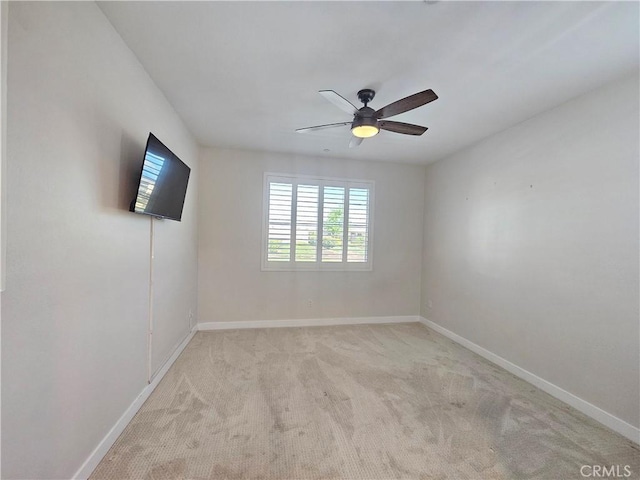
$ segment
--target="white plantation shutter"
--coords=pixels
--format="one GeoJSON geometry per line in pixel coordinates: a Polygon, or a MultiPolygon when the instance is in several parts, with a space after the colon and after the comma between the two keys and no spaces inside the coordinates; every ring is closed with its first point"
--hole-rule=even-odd
{"type": "Polygon", "coordinates": [[[316,243],[318,227],[319,186],[298,184],[297,187],[296,212],[296,249],[295,262],[316,262],[318,257],[318,251],[316,243]]]}
{"type": "Polygon", "coordinates": [[[347,255],[347,262],[367,262],[368,258],[369,228],[369,190],[365,188],[349,188],[348,210],[347,255]]]}
{"type": "Polygon", "coordinates": [[[291,257],[291,222],[292,200],[292,185],[284,183],[274,183],[269,184],[269,204],[268,257],[268,261],[290,261],[291,257]]]}
{"type": "Polygon", "coordinates": [[[265,206],[263,256],[262,269],[268,270],[372,270],[371,253],[371,231],[373,182],[270,174],[265,174],[265,206]]]}
{"type": "Polygon", "coordinates": [[[322,253],[322,262],[342,262],[344,254],[344,209],[345,187],[325,186],[323,190],[324,195],[323,210],[322,253]]]}

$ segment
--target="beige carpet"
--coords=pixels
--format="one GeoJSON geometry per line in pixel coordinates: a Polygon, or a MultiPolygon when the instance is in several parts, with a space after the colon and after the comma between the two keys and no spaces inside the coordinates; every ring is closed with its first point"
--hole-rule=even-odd
{"type": "Polygon", "coordinates": [[[417,479],[581,479],[580,468],[584,465],[612,465],[629,466],[635,479],[640,471],[640,451],[638,447],[569,407],[420,324],[397,324],[326,327],[237,330],[198,333],[93,473],[91,479],[417,479]]]}

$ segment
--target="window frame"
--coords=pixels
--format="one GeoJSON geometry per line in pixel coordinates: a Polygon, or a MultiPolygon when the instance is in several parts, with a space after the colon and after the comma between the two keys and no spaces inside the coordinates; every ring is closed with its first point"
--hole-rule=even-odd
{"type": "MultiPolygon", "coordinates": [[[[263,215],[261,243],[261,271],[296,271],[324,271],[361,272],[373,270],[373,237],[375,190],[375,181],[371,180],[350,179],[333,177],[266,172],[263,176],[263,215]],[[292,193],[291,234],[291,256],[289,261],[268,261],[269,229],[269,182],[292,184],[292,192],[296,192],[298,184],[321,186],[320,192],[325,187],[345,187],[345,204],[344,229],[343,238],[347,238],[349,219],[348,214],[349,188],[366,188],[369,193],[367,215],[367,262],[348,262],[345,254],[341,262],[323,262],[318,259],[314,261],[295,261],[296,209],[296,204],[292,193]]],[[[318,204],[319,219],[322,219],[322,211],[324,200],[319,193],[318,204]]],[[[318,223],[317,241],[322,242],[322,223],[318,223]]]]}

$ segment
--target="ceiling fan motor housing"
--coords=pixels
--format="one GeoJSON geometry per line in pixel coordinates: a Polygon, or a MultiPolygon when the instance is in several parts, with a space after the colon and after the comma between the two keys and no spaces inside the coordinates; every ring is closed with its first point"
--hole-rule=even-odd
{"type": "Polygon", "coordinates": [[[369,107],[365,106],[358,110],[354,117],[352,125],[352,129],[358,126],[366,125],[373,126],[377,126],[377,122],[376,111],[369,107]]]}
{"type": "Polygon", "coordinates": [[[351,127],[352,132],[356,137],[367,138],[376,135],[379,131],[378,120],[376,115],[376,111],[369,107],[365,106],[358,110],[354,117],[351,127]]]}

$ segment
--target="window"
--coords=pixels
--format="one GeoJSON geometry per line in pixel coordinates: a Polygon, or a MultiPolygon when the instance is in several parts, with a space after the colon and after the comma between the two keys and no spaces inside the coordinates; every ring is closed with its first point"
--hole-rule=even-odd
{"type": "Polygon", "coordinates": [[[263,270],[371,270],[373,182],[272,174],[266,173],[264,187],[265,198],[262,263],[263,270]]]}

